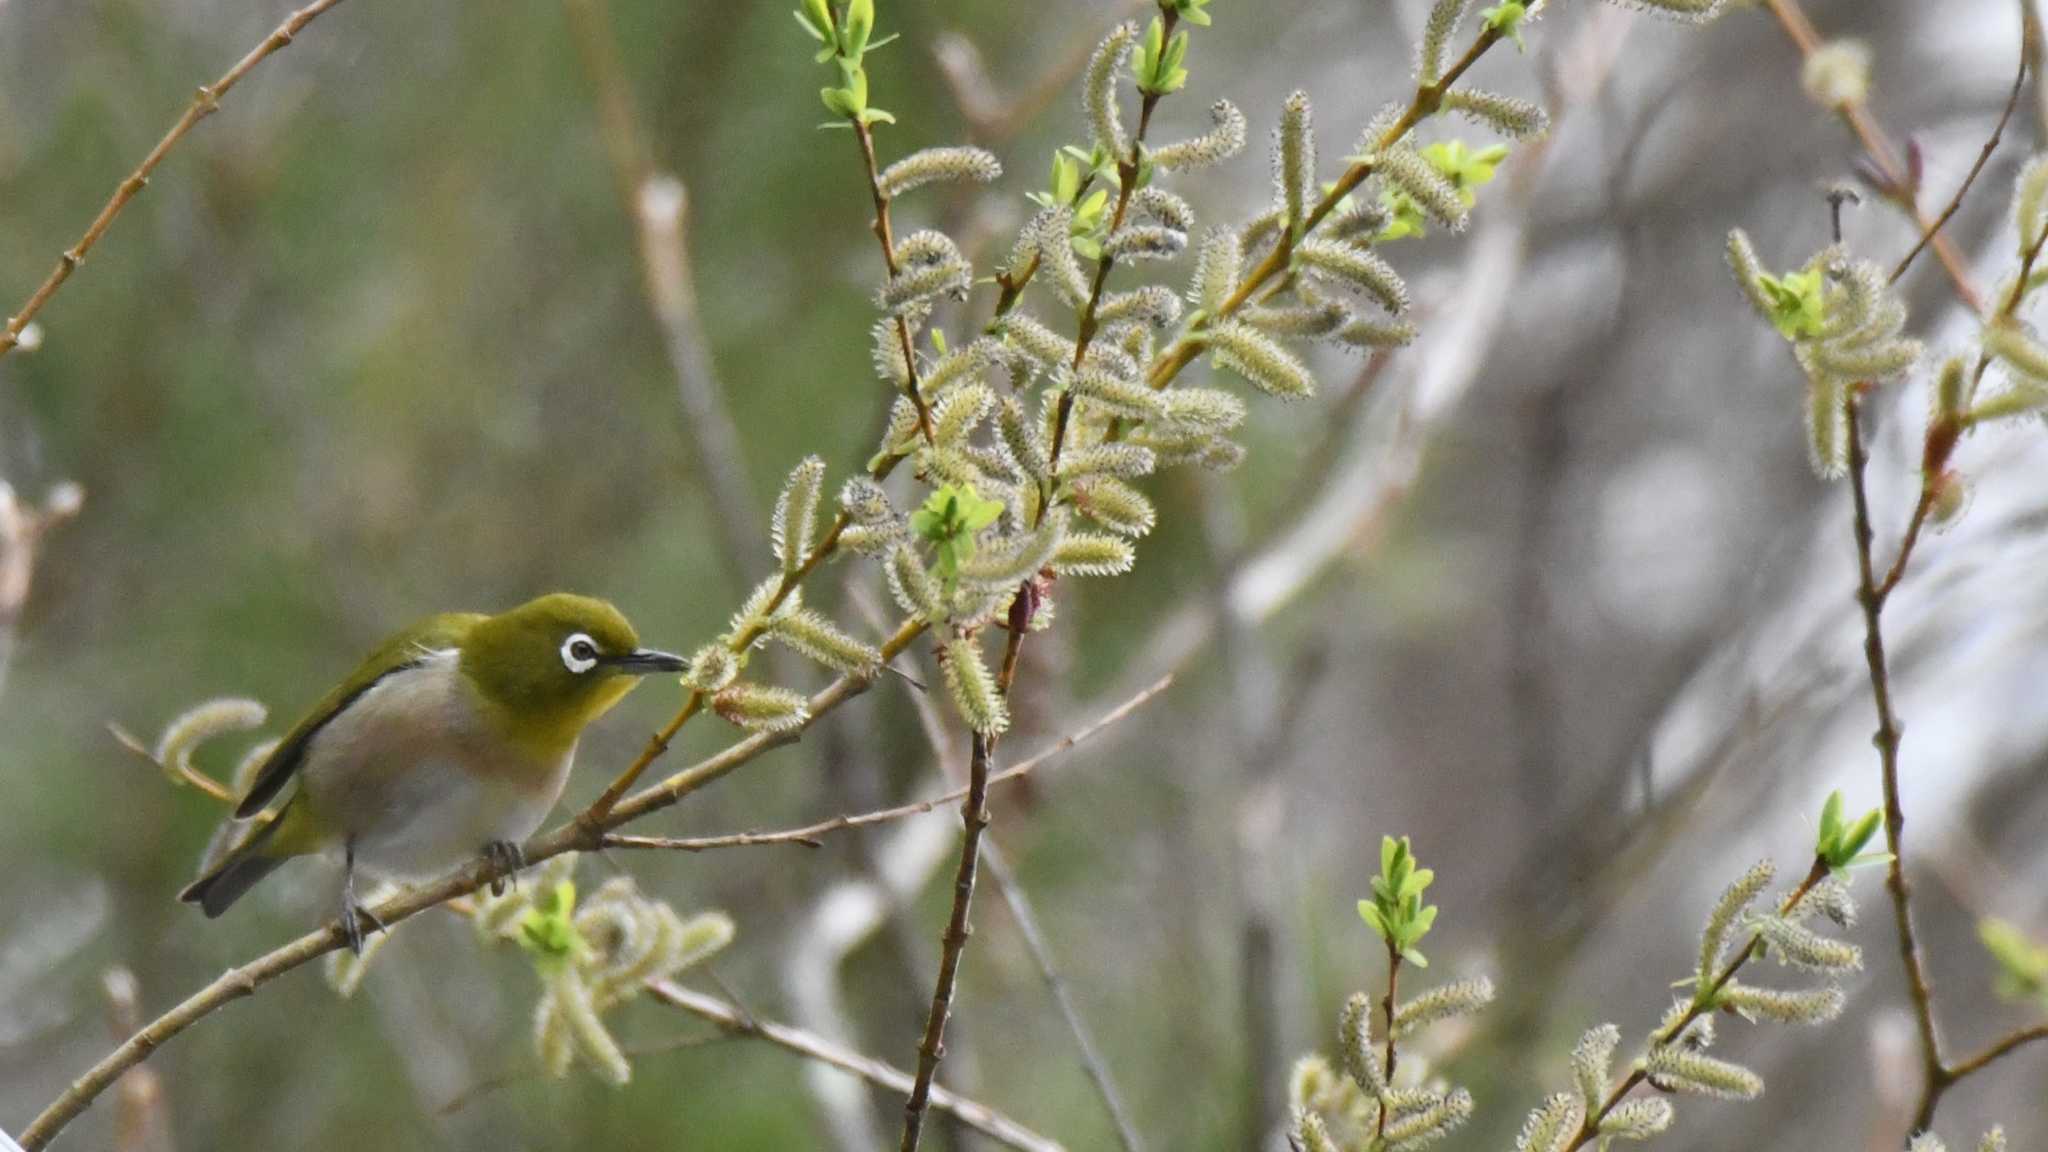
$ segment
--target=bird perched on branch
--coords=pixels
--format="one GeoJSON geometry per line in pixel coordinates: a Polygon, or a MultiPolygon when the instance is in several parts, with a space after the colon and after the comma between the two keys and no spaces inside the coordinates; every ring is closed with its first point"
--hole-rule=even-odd
{"type": "Polygon", "coordinates": [[[621,700],[648,673],[683,671],[684,659],[641,647],[629,622],[608,602],[554,593],[495,616],[455,613],[431,616],[389,638],[288,733],[258,770],[234,814],[245,821],[261,816],[296,776],[299,787],[275,814],[179,896],[214,918],[288,858],[339,849],[345,865],[341,918],[351,948],[360,952],[366,921],[380,928],[355,896],[356,867],[399,879],[425,878],[481,853],[509,872],[523,862],[519,845],[536,830],[561,795],[582,730],[621,700]]]}

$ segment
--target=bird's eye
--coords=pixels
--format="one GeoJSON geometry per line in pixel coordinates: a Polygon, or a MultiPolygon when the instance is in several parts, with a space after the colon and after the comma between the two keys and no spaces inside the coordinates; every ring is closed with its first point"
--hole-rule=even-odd
{"type": "Polygon", "coordinates": [[[587,635],[579,633],[570,636],[564,643],[560,652],[564,664],[572,673],[581,674],[596,666],[599,654],[596,645],[587,635]]]}

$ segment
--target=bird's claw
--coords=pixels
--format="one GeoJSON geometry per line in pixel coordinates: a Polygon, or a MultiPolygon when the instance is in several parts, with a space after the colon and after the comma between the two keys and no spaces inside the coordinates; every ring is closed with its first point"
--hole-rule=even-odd
{"type": "Polygon", "coordinates": [[[346,943],[353,955],[361,956],[368,934],[374,931],[388,931],[388,926],[366,906],[355,900],[352,894],[343,900],[340,920],[346,943]]]}
{"type": "Polygon", "coordinates": [[[521,845],[513,841],[498,840],[485,843],[481,853],[494,869],[495,874],[490,885],[490,891],[493,896],[503,896],[508,879],[515,892],[518,886],[517,873],[525,864],[525,856],[521,845]]]}

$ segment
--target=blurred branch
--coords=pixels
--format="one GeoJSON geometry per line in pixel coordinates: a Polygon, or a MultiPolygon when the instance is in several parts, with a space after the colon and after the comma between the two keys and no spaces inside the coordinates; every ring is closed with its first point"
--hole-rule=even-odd
{"type": "MultiPolygon", "coordinates": [[[[789,844],[818,847],[822,836],[844,830],[894,821],[929,812],[941,806],[955,803],[966,797],[969,789],[962,787],[925,800],[859,814],[842,815],[805,826],[780,831],[695,838],[678,838],[607,834],[603,839],[603,847],[676,850],[694,852],[728,847],[789,844]]],[[[1033,755],[987,778],[990,786],[1022,779],[1038,768],[1130,717],[1171,686],[1174,677],[1169,673],[1090,724],[1062,738],[1033,755]]]]}
{"type": "Polygon", "coordinates": [[[983,847],[984,865],[1017,926],[1020,935],[1074,1041],[1081,1064],[1116,1129],[1120,1145],[1127,1152],[1143,1152],[1144,1145],[1105,1061],[1059,970],[1029,900],[999,845],[992,841],[983,847]]]}
{"type": "Polygon", "coordinates": [[[596,90],[600,132],[624,212],[633,225],[647,303],[661,333],[685,420],[719,531],[723,565],[736,586],[745,586],[744,560],[754,550],[754,499],[741,451],[742,438],[726,406],[699,318],[698,303],[688,255],[686,230],[687,192],[679,179],[657,170],[618,55],[606,0],[563,0],[584,69],[596,90]]]}
{"type": "Polygon", "coordinates": [[[143,190],[152,174],[171,150],[202,120],[218,110],[220,100],[263,60],[291,43],[307,24],[343,0],[315,0],[290,16],[211,85],[201,85],[183,114],[136,168],[119,186],[73,247],[63,252],[51,272],[0,332],[0,358],[21,343],[23,331],[76,270],[129,202],[143,190]]]}
{"type": "MultiPolygon", "coordinates": [[[[965,34],[950,31],[935,37],[930,48],[956,105],[976,142],[999,145],[1017,135],[1045,112],[1086,65],[1094,49],[1096,36],[1092,26],[1073,36],[1061,52],[1058,62],[1039,76],[1029,87],[1006,97],[998,94],[997,86],[976,43],[965,34]]],[[[1154,8],[1153,0],[1123,0],[1122,7],[1132,13],[1154,8]]],[[[1113,3],[1108,17],[1118,17],[1113,3]]]]}
{"type": "Polygon", "coordinates": [[[39,548],[48,530],[75,517],[83,505],[83,489],[68,481],[52,487],[38,507],[21,504],[12,486],[0,480],[0,690],[4,690],[19,620],[31,589],[39,548]]]}
{"type": "MultiPolygon", "coordinates": [[[[170,1152],[173,1148],[167,1101],[160,1078],[148,1067],[135,1067],[120,1077],[118,1091],[115,1148],[118,1152],[170,1152]]],[[[130,970],[117,966],[104,973],[103,986],[107,1001],[107,1021],[117,1041],[141,1026],[138,982],[130,970]]]]}
{"type": "MultiPolygon", "coordinates": [[[[1972,283],[1966,264],[1950,240],[1922,213],[1917,202],[1917,181],[1908,177],[1884,129],[1864,102],[1855,99],[1842,104],[1836,112],[1863,146],[1881,185],[1878,190],[1910,218],[1920,233],[1926,236],[1961,300],[1972,312],[1983,313],[1983,300],[1972,283]]],[[[1767,6],[1804,61],[1822,47],[1824,42],[1797,0],[1764,0],[1767,6]]]]}
{"type": "MultiPolygon", "coordinates": [[[[812,1034],[784,1025],[756,1019],[731,1003],[692,991],[665,980],[647,985],[654,998],[713,1023],[734,1034],[756,1038],[806,1058],[845,1071],[889,1092],[907,1093],[912,1085],[911,1075],[881,1061],[854,1052],[812,1034]]],[[[1032,1152],[1061,1152],[1061,1145],[1037,1134],[991,1108],[933,1086],[929,1091],[930,1107],[953,1116],[976,1131],[1009,1147],[1032,1152]]]]}

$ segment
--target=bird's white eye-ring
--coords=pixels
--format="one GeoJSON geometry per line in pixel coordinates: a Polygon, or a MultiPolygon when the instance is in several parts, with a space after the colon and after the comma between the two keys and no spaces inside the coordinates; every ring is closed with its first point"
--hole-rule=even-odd
{"type": "Polygon", "coordinates": [[[581,674],[595,667],[598,661],[598,649],[589,636],[581,633],[575,633],[568,637],[560,649],[560,653],[563,663],[572,673],[581,674]]]}

